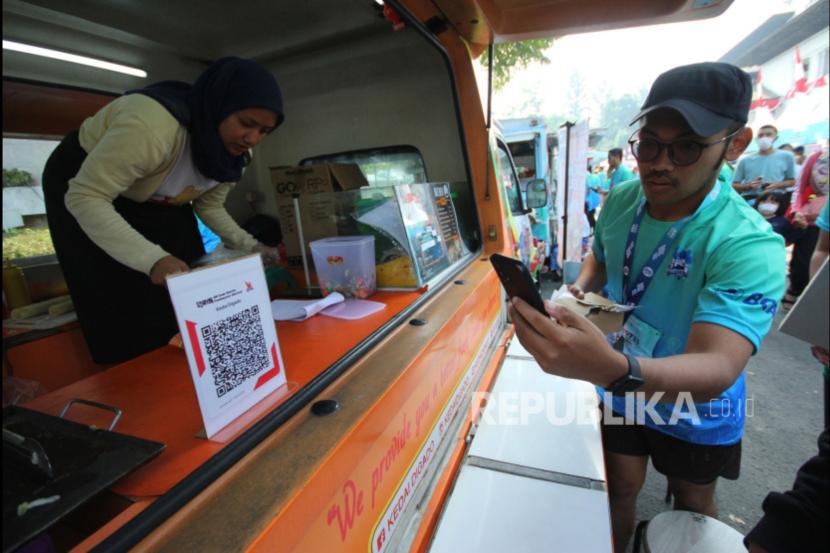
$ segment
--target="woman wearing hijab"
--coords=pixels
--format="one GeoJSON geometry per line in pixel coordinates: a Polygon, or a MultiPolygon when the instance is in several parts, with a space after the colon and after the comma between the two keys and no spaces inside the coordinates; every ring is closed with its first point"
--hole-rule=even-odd
{"type": "Polygon", "coordinates": [[[251,157],[249,151],[284,120],[281,91],[273,75],[254,61],[227,57],[210,66],[193,85],[169,80],[129,92],[111,102],[62,140],[45,165],[43,180],[48,221],[55,249],[93,359],[99,363],[118,363],[165,345],[178,330],[175,315],[164,283],[167,275],[188,270],[189,264],[205,254],[195,214],[231,248],[260,252],[267,264],[280,260],[276,250],[263,245],[238,226],[224,208],[227,195],[251,157]]]}

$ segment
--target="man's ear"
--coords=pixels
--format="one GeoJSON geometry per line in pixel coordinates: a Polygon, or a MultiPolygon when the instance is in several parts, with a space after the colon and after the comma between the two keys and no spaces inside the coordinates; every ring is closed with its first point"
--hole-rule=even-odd
{"type": "Polygon", "coordinates": [[[752,129],[748,127],[744,127],[731,141],[726,153],[726,159],[731,162],[737,160],[740,155],[742,154],[752,141],[753,137],[753,133],[752,129]]]}

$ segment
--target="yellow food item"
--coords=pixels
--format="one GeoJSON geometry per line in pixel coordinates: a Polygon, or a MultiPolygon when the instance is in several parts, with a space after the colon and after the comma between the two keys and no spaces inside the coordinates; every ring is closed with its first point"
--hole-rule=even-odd
{"type": "Polygon", "coordinates": [[[406,287],[413,288],[418,286],[416,274],[409,257],[407,256],[402,256],[387,262],[376,265],[376,279],[377,287],[398,288],[406,287]]]}

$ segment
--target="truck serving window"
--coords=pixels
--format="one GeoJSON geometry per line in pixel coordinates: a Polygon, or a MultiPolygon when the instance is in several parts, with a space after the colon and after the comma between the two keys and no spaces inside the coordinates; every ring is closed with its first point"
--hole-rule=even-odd
{"type": "Polygon", "coordinates": [[[53,139],[3,136],[3,260],[18,260],[55,254],[46,220],[46,215],[41,178],[46,161],[59,142],[53,139]]]}
{"type": "Polygon", "coordinates": [[[526,141],[514,142],[509,144],[509,148],[516,166],[516,170],[520,179],[534,178],[536,176],[535,155],[535,143],[531,140],[526,141]]]}
{"type": "Polygon", "coordinates": [[[370,186],[386,186],[427,182],[427,173],[423,158],[419,150],[412,146],[395,146],[324,155],[307,158],[301,161],[299,165],[310,165],[327,162],[332,163],[355,163],[359,165],[370,186]]]}
{"type": "MultiPolygon", "coordinates": [[[[299,165],[304,166],[322,163],[357,163],[371,187],[378,187],[430,182],[423,156],[418,148],[408,145],[401,145],[359,150],[308,157],[300,161],[299,165]]],[[[450,193],[458,220],[459,230],[466,247],[471,251],[476,251],[479,246],[478,225],[468,182],[463,181],[450,183],[450,193]]]]}

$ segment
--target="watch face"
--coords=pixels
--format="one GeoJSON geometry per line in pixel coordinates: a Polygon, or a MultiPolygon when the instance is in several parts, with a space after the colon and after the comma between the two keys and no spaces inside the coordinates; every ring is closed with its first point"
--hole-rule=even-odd
{"type": "Polygon", "coordinates": [[[630,376],[628,380],[624,383],[623,387],[623,391],[632,391],[637,389],[641,387],[644,383],[644,382],[640,377],[630,376]]]}
{"type": "Polygon", "coordinates": [[[628,375],[626,379],[615,386],[611,393],[615,394],[622,393],[633,391],[641,387],[644,383],[643,379],[641,378],[628,375]]]}

